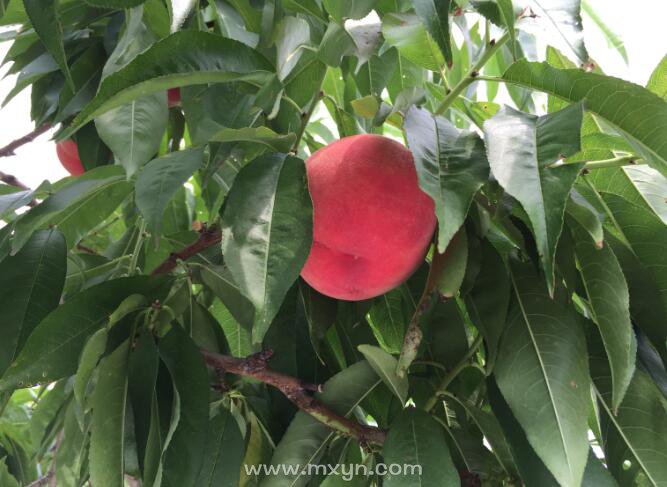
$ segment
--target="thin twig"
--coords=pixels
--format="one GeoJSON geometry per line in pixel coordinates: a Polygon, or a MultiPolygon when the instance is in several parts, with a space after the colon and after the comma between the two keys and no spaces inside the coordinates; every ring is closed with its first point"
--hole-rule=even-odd
{"type": "Polygon", "coordinates": [[[437,250],[437,240],[429,272],[423,293],[417,305],[414,313],[410,321],[404,337],[404,340],[398,361],[396,372],[399,377],[404,377],[413,361],[417,357],[420,345],[423,339],[423,334],[420,323],[421,318],[432,305],[435,299],[439,299],[439,293],[437,290],[446,262],[446,252],[440,253],[437,250]]]}
{"type": "Polygon", "coordinates": [[[440,115],[444,113],[454,102],[461,93],[471,84],[480,78],[479,73],[484,66],[493,56],[509,39],[509,34],[505,34],[498,41],[491,40],[480,58],[471,68],[468,72],[450,92],[445,97],[441,103],[436,109],[435,114],[440,115]]]}
{"type": "Polygon", "coordinates": [[[294,145],[292,150],[296,153],[298,150],[300,142],[305,132],[307,126],[312,116],[317,105],[321,99],[323,95],[321,91],[324,80],[323,76],[318,85],[314,95],[310,103],[309,107],[307,111],[301,114],[302,119],[301,124],[297,133],[294,145]]]}
{"type": "Polygon", "coordinates": [[[32,189],[20,181],[14,176],[0,171],[0,181],[1,181],[9,185],[14,186],[20,188],[24,190],[28,190],[32,189]]]}
{"type": "Polygon", "coordinates": [[[177,265],[179,261],[184,261],[201,252],[221,242],[221,231],[215,226],[209,227],[203,226],[199,233],[199,239],[178,252],[171,253],[169,257],[150,274],[155,275],[164,274],[172,271],[177,265]]]}
{"type": "Polygon", "coordinates": [[[15,150],[20,147],[32,141],[42,134],[49,130],[53,125],[46,123],[37,128],[31,132],[11,142],[5,146],[0,149],[0,157],[7,157],[15,155],[15,150]]]}
{"type": "Polygon", "coordinates": [[[54,477],[55,473],[54,471],[50,470],[44,475],[44,476],[32,482],[25,487],[42,487],[47,485],[52,477],[54,477]]]}
{"type": "Polygon", "coordinates": [[[454,367],[444,377],[433,395],[425,405],[425,409],[428,413],[435,407],[440,396],[442,396],[450,384],[464,368],[468,366],[470,360],[475,354],[483,342],[483,338],[482,335],[478,335],[471,345],[468,351],[454,367]]]}
{"type": "Polygon", "coordinates": [[[274,387],[281,392],[300,409],[332,429],[344,435],[355,438],[362,443],[371,443],[381,445],[386,437],[386,432],[379,428],[360,424],[336,413],[322,403],[318,399],[307,392],[319,388],[303,382],[299,379],[271,370],[268,366],[268,361],[271,357],[272,351],[266,350],[257,354],[244,358],[239,358],[202,351],[206,363],[216,371],[230,373],[252,378],[274,387]]]}

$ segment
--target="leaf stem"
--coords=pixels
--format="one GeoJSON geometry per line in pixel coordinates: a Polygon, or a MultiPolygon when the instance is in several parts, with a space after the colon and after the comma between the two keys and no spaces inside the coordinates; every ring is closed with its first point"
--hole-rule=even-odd
{"type": "Polygon", "coordinates": [[[475,354],[483,342],[483,335],[478,335],[473,342],[467,352],[442,380],[434,394],[425,405],[425,409],[428,413],[435,407],[440,396],[444,394],[447,388],[463,369],[470,365],[469,361],[475,354]]]}
{"type": "Polygon", "coordinates": [[[451,106],[459,95],[470,85],[477,80],[484,79],[478,74],[484,66],[509,39],[509,34],[505,33],[498,41],[491,40],[479,60],[475,63],[464,77],[445,97],[441,103],[437,108],[435,112],[436,115],[441,115],[451,106]]]}
{"type": "Polygon", "coordinates": [[[313,114],[318,103],[322,97],[321,91],[325,76],[323,75],[318,84],[314,95],[306,112],[301,114],[302,119],[300,127],[298,132],[297,132],[295,141],[292,149],[294,153],[298,152],[299,145],[304,134],[307,126],[313,114]]]}
{"type": "Polygon", "coordinates": [[[136,270],[140,250],[144,240],[146,227],[147,226],[146,221],[142,218],[140,225],[136,243],[132,254],[132,258],[129,265],[128,274],[133,275],[136,270]]]}
{"type": "Polygon", "coordinates": [[[589,170],[605,168],[638,165],[647,163],[642,159],[638,158],[633,155],[628,155],[609,159],[603,160],[592,161],[588,162],[584,165],[584,169],[589,170]]]}

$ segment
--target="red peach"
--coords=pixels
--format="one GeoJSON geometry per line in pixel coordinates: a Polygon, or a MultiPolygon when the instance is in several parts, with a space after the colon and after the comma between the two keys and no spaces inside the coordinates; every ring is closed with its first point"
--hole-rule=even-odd
{"type": "Polygon", "coordinates": [[[84,173],[85,171],[79,157],[77,144],[72,139],[67,139],[56,144],[56,149],[59,160],[65,169],[73,176],[78,176],[84,173]]]}
{"type": "Polygon", "coordinates": [[[420,189],[411,152],[395,141],[378,135],[365,134],[343,138],[315,152],[306,162],[308,184],[313,204],[314,218],[313,245],[301,275],[313,288],[326,295],[340,299],[356,301],[371,298],[387,292],[407,279],[423,261],[436,224],[433,200],[420,189]]]}
{"type": "Polygon", "coordinates": [[[181,102],[181,99],[180,88],[171,88],[167,90],[168,100],[168,106],[169,108],[177,106],[179,106],[181,102]]]}

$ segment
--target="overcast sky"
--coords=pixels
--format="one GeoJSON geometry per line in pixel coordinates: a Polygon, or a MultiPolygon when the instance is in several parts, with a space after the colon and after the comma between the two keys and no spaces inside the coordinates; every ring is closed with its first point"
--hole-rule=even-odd
{"type": "MultiPolygon", "coordinates": [[[[617,52],[607,46],[606,42],[595,26],[586,22],[586,43],[591,57],[596,60],[607,74],[614,75],[644,85],[656,65],[665,54],[665,28],[664,23],[667,18],[667,2],[663,0],[634,0],[630,2],[623,0],[588,0],[605,23],[623,39],[630,61],[630,66],[626,65],[617,52]]],[[[19,149],[14,157],[0,159],[0,170],[14,175],[30,187],[36,187],[44,179],[55,181],[67,174],[56,159],[54,143],[48,139],[53,135],[49,132],[30,144],[19,149]]],[[[30,102],[30,90],[26,89],[0,111],[0,147],[32,130],[33,126],[29,118],[30,102]]],[[[0,100],[4,99],[15,83],[15,76],[10,76],[0,80],[0,100]]],[[[4,56],[11,43],[0,43],[0,58],[4,56]]],[[[0,71],[0,76],[5,74],[7,66],[0,71]]]]}

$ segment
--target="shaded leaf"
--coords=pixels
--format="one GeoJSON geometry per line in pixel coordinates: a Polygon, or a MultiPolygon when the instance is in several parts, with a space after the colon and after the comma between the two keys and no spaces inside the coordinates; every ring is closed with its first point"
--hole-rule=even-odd
{"type": "Polygon", "coordinates": [[[214,412],[211,417],[207,436],[204,461],[195,485],[205,487],[235,487],[239,485],[239,475],[245,451],[245,442],[235,418],[221,404],[213,407],[214,412]]]}
{"type": "Polygon", "coordinates": [[[459,485],[459,477],[450,456],[442,426],[426,412],[409,406],[393,421],[382,450],[384,461],[388,464],[412,465],[422,467],[416,471],[406,471],[397,475],[390,472],[384,478],[384,485],[388,487],[398,486],[403,487],[433,487],[447,485],[459,485]]]}
{"type": "Polygon", "coordinates": [[[484,337],[488,354],[487,361],[487,369],[492,371],[496,358],[501,336],[505,325],[510,298],[511,282],[502,258],[488,241],[483,241],[481,252],[482,257],[481,268],[473,287],[465,298],[466,307],[470,316],[471,321],[484,337]]]}
{"type": "Polygon", "coordinates": [[[667,427],[667,407],[664,398],[651,379],[640,367],[636,369],[623,400],[615,414],[612,407],[612,386],[611,375],[603,344],[594,327],[589,326],[587,330],[591,371],[599,406],[603,445],[607,466],[621,486],[632,484],[638,471],[643,472],[649,485],[658,486],[667,481],[667,438],[663,433],[667,427]],[[630,467],[625,463],[630,461],[630,467]]]}
{"type": "Polygon", "coordinates": [[[612,404],[614,411],[618,408],[634,372],[637,346],[630,318],[628,286],[620,266],[613,252],[608,246],[598,249],[581,226],[576,225],[572,229],[577,260],[590,306],[592,320],[597,324],[605,346],[611,369],[613,388],[612,404]]]}
{"type": "Polygon", "coordinates": [[[112,487],[124,487],[124,428],[127,399],[127,371],[130,348],[130,340],[126,341],[100,362],[99,374],[92,400],[93,409],[89,460],[91,483],[112,487]]]}
{"type": "Polygon", "coordinates": [[[105,327],[96,331],[88,340],[82,350],[77,371],[75,376],[73,388],[74,395],[76,399],[80,404],[84,405],[87,388],[92,375],[106,349],[108,331],[105,327]]]}
{"type": "Polygon", "coordinates": [[[179,326],[173,326],[171,330],[159,343],[160,356],[170,372],[178,399],[178,408],[172,409],[172,417],[178,413],[176,425],[163,452],[162,461],[158,475],[164,486],[175,486],[194,485],[205,456],[206,440],[209,423],[209,383],[207,370],[198,348],[179,326]]]}
{"type": "Polygon", "coordinates": [[[71,87],[75,86],[67,64],[67,59],[63,42],[63,32],[57,11],[58,4],[57,0],[23,0],[24,7],[32,25],[46,49],[57,63],[71,87]]]}
{"type": "Polygon", "coordinates": [[[588,369],[585,338],[573,311],[550,300],[533,271],[529,269],[529,264],[512,265],[511,274],[516,300],[511,310],[501,343],[494,371],[498,385],[517,420],[521,425],[531,445],[553,475],[562,485],[578,485],[583,475],[589,446],[586,434],[589,386],[588,369]]]}
{"type": "Polygon", "coordinates": [[[383,381],[388,388],[393,392],[403,405],[407,402],[407,398],[409,385],[407,376],[399,377],[396,373],[398,362],[392,355],[380,348],[370,345],[359,345],[357,348],[364,356],[373,369],[383,381]]]}
{"type": "Polygon", "coordinates": [[[160,238],[163,215],[168,203],[174,195],[202,164],[204,156],[202,148],[191,148],[169,153],[164,156],[151,160],[139,173],[135,186],[135,199],[137,207],[146,221],[148,230],[156,241],[160,238]]]}
{"type": "Polygon", "coordinates": [[[141,293],[156,299],[167,291],[163,288],[166,281],[164,277],[152,278],[144,276],[138,276],[111,280],[85,290],[58,307],[42,320],[30,336],[21,352],[0,381],[0,389],[5,390],[17,387],[27,387],[43,381],[52,381],[75,373],[81,351],[90,336],[106,324],[109,316],[126,297],[132,294],[141,293]]]}
{"type": "Polygon", "coordinates": [[[549,290],[552,294],[554,285],[554,260],[557,243],[562,230],[565,207],[570,191],[581,168],[578,164],[549,167],[564,156],[572,155],[580,150],[580,131],[583,109],[581,103],[566,108],[558,112],[540,117],[516,111],[508,107],[501,109],[495,116],[484,123],[485,140],[492,173],[502,187],[520,202],[529,217],[549,290]]]}
{"type": "Polygon", "coordinates": [[[33,235],[19,253],[3,261],[0,265],[0,307],[4,310],[0,335],[0,369],[3,373],[21,350],[32,332],[49,312],[58,306],[64,283],[66,268],[66,246],[62,234],[56,229],[38,231],[33,235]]]}

